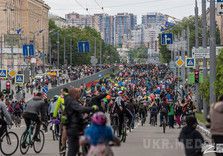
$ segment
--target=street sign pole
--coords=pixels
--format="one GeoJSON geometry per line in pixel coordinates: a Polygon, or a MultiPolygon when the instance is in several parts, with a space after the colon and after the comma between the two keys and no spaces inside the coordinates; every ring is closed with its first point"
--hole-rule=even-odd
{"type": "MultiPolygon", "coordinates": [[[[195,46],[196,50],[197,50],[199,46],[198,37],[198,9],[197,0],[195,0],[195,46]]],[[[199,100],[199,83],[196,83],[195,86],[196,90],[195,97],[198,110],[199,111],[200,111],[199,100]]],[[[199,70],[199,65],[198,67],[199,62],[197,61],[196,65],[196,69],[199,70]]]]}
{"type": "MultiPolygon", "coordinates": [[[[95,37],[94,50],[94,54],[95,58],[97,58],[96,55],[96,46],[97,42],[96,44],[96,39],[95,37]]],[[[94,73],[96,73],[96,66],[95,64],[94,73]]]]}
{"type": "Polygon", "coordinates": [[[70,64],[72,67],[72,56],[73,58],[72,53],[72,37],[70,40],[70,64]]]}
{"type": "Polygon", "coordinates": [[[66,58],[66,38],[64,36],[64,52],[63,65],[65,65],[65,64],[66,60],[65,62],[66,58]]]}
{"type": "MultiPolygon", "coordinates": [[[[207,49],[207,34],[206,36],[207,30],[207,25],[206,10],[206,0],[202,0],[202,45],[204,49],[207,49]]],[[[204,116],[205,120],[207,118],[208,110],[208,104],[206,100],[205,99],[204,97],[203,99],[203,106],[204,116]]],[[[205,57],[203,59],[203,78],[206,79],[207,77],[207,61],[205,57]]]]}

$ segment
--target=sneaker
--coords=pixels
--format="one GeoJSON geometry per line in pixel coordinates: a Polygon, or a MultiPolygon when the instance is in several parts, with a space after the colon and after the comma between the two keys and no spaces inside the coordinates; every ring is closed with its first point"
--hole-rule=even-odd
{"type": "Polygon", "coordinates": [[[33,141],[40,142],[41,140],[37,137],[33,137],[33,141]]]}
{"type": "Polygon", "coordinates": [[[24,150],[26,147],[26,145],[24,141],[21,145],[21,146],[24,150]]]}

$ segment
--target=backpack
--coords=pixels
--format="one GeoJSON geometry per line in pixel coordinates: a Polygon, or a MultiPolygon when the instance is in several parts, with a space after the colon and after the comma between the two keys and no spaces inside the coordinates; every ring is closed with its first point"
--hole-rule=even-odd
{"type": "Polygon", "coordinates": [[[16,112],[17,111],[21,109],[19,108],[21,108],[19,103],[17,102],[14,108],[16,112]]]}

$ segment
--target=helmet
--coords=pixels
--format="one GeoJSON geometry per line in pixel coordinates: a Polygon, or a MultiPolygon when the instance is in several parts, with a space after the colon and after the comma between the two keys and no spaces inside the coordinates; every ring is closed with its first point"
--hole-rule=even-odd
{"type": "Polygon", "coordinates": [[[107,119],[105,114],[102,112],[98,112],[94,114],[91,119],[92,123],[93,123],[97,125],[105,125],[107,123],[107,119]]]}
{"type": "Polygon", "coordinates": [[[123,94],[123,91],[119,91],[118,94],[121,95],[123,94]]]}
{"type": "Polygon", "coordinates": [[[60,97],[57,95],[56,95],[54,96],[54,100],[56,100],[60,97]]]}

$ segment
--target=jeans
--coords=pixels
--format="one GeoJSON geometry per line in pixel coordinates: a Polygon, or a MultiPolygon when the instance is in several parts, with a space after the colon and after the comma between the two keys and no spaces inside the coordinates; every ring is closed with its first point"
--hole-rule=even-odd
{"type": "Polygon", "coordinates": [[[174,127],[174,115],[169,115],[169,127],[175,128],[174,127]]]}
{"type": "Polygon", "coordinates": [[[32,121],[36,122],[36,127],[35,132],[33,138],[34,136],[34,138],[38,136],[40,129],[41,125],[41,121],[37,114],[25,112],[23,115],[24,121],[25,119],[26,126],[26,130],[28,130],[30,128],[31,122],[32,121]]]}
{"type": "Polygon", "coordinates": [[[79,151],[79,135],[77,134],[77,130],[72,128],[68,128],[67,130],[68,140],[68,152],[67,156],[77,156],[79,151]]]}

